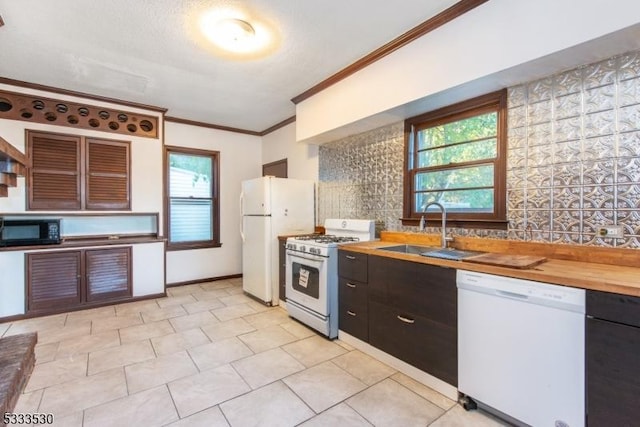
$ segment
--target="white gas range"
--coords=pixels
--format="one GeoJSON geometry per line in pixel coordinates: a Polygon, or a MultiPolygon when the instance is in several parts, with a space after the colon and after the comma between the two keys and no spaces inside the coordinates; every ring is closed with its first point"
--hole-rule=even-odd
{"type": "Polygon", "coordinates": [[[286,245],[286,307],[290,316],[295,318],[313,328],[332,339],[338,336],[338,275],[337,268],[338,246],[345,243],[372,240],[375,236],[375,224],[373,220],[327,219],[324,225],[326,235],[318,234],[288,238],[286,245]]]}

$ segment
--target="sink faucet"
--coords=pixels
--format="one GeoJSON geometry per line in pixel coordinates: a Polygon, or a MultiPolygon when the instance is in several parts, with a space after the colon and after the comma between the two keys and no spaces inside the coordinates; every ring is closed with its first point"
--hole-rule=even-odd
{"type": "MultiPolygon", "coordinates": [[[[442,248],[447,248],[447,242],[454,239],[446,236],[446,211],[445,207],[441,204],[437,202],[430,202],[424,207],[423,212],[426,213],[428,208],[433,205],[438,207],[442,214],[442,223],[441,227],[442,231],[441,238],[441,244],[442,248]]],[[[421,220],[421,225],[425,224],[422,220],[424,219],[424,215],[421,220]]]]}

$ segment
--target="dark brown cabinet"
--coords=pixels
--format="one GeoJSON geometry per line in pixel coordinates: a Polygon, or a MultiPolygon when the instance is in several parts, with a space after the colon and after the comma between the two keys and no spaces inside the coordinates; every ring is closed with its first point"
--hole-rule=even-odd
{"type": "Polygon", "coordinates": [[[596,291],[587,291],[586,356],[586,397],[587,425],[595,427],[602,426],[636,426],[640,417],[640,298],[596,291]]]}
{"type": "Polygon", "coordinates": [[[42,313],[60,311],[110,300],[123,299],[131,296],[131,247],[114,248],[26,253],[27,279],[27,312],[32,313],[42,313]]]}
{"type": "Polygon", "coordinates": [[[338,267],[339,281],[338,285],[339,317],[339,329],[365,342],[369,342],[369,320],[367,282],[368,270],[368,255],[339,250],[338,263],[338,267]]]}
{"type": "Polygon", "coordinates": [[[457,386],[457,302],[456,273],[454,269],[378,256],[370,256],[368,266],[369,314],[369,343],[378,348],[452,385],[457,386]]]}
{"type": "Polygon", "coordinates": [[[284,302],[286,299],[286,241],[287,237],[278,237],[279,257],[279,299],[284,302]]]}
{"type": "Polygon", "coordinates": [[[452,385],[457,385],[457,340],[452,335],[455,329],[398,307],[370,301],[369,310],[370,344],[452,385]]]}
{"type": "Polygon", "coordinates": [[[122,248],[85,250],[86,284],[86,300],[90,302],[123,297],[127,297],[131,296],[131,247],[126,247],[122,248]]]}
{"type": "Polygon", "coordinates": [[[38,253],[26,254],[28,311],[44,311],[76,306],[82,301],[81,283],[82,275],[81,251],[68,251],[64,252],[38,253]]]}
{"type": "Polygon", "coordinates": [[[339,329],[452,385],[457,386],[457,300],[456,273],[454,269],[358,253],[340,249],[338,258],[339,314],[339,329]]]}
{"type": "Polygon", "coordinates": [[[339,276],[364,283],[366,283],[368,278],[368,255],[344,250],[339,250],[338,266],[339,276]]]}
{"type": "Polygon", "coordinates": [[[32,163],[27,175],[27,210],[129,210],[131,201],[130,192],[130,167],[131,161],[130,142],[101,139],[44,132],[27,131],[27,151],[32,163]]]}

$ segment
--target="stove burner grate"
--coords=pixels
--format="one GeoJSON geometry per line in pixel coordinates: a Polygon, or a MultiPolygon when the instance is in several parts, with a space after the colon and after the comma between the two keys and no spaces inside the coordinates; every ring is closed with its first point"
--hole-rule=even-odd
{"type": "Polygon", "coordinates": [[[313,241],[317,243],[321,243],[325,244],[330,243],[339,243],[354,242],[359,241],[359,237],[339,236],[332,235],[314,234],[308,234],[310,235],[297,236],[294,240],[309,241],[313,241]]]}

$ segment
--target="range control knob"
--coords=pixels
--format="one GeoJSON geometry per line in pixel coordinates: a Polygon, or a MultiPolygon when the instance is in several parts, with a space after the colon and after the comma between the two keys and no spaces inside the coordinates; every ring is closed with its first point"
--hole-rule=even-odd
{"type": "Polygon", "coordinates": [[[304,245],[302,245],[299,247],[299,251],[304,252],[306,248],[304,245]]]}
{"type": "Polygon", "coordinates": [[[319,249],[317,248],[310,248],[309,251],[310,253],[315,254],[319,253],[319,249]]]}

